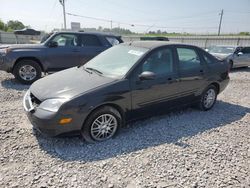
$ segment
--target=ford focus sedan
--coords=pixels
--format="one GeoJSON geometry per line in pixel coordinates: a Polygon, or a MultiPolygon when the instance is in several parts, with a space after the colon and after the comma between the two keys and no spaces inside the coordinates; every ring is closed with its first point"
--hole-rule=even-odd
{"type": "Polygon", "coordinates": [[[66,133],[75,132],[80,132],[86,140],[90,142],[107,140],[113,137],[121,127],[127,123],[135,120],[170,111],[174,108],[192,104],[196,104],[200,109],[205,111],[209,110],[214,106],[218,94],[224,90],[229,81],[228,71],[229,67],[227,63],[218,60],[203,50],[197,47],[188,45],[174,44],[166,42],[144,42],[125,43],[111,48],[96,57],[83,66],[73,68],[50,75],[33,83],[25,95],[23,102],[24,108],[27,112],[28,117],[35,129],[49,136],[54,136],[66,133]]]}

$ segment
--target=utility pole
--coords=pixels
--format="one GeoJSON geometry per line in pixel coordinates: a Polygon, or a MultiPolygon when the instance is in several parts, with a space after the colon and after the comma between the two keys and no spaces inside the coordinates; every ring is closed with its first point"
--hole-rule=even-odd
{"type": "Polygon", "coordinates": [[[220,14],[218,15],[220,15],[220,19],[218,31],[218,37],[220,35],[221,29],[222,20],[224,12],[224,10],[222,9],[220,14]]]}
{"type": "Polygon", "coordinates": [[[112,20],[110,21],[111,25],[111,30],[112,32],[112,27],[113,21],[112,20]]]}
{"type": "Polygon", "coordinates": [[[59,0],[59,1],[63,7],[63,11],[64,21],[64,28],[66,31],[66,19],[65,6],[65,0],[59,0]]]}

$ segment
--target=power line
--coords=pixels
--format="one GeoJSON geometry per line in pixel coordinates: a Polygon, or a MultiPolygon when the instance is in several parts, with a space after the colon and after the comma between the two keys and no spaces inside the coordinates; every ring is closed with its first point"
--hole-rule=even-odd
{"type": "MultiPolygon", "coordinates": [[[[110,22],[115,23],[126,25],[128,25],[134,27],[134,26],[141,27],[152,27],[152,26],[153,25],[143,24],[138,24],[128,23],[120,21],[109,19],[100,18],[87,16],[83,15],[80,15],[67,12],[66,14],[72,16],[85,18],[95,20],[102,21],[110,23],[110,22]]],[[[188,28],[186,29],[191,28],[189,29],[196,28],[205,28],[203,27],[172,27],[166,26],[154,25],[153,27],[156,28],[160,28],[164,29],[165,27],[165,29],[170,28],[188,28]]],[[[215,27],[205,27],[208,28],[217,28],[215,27]]]]}

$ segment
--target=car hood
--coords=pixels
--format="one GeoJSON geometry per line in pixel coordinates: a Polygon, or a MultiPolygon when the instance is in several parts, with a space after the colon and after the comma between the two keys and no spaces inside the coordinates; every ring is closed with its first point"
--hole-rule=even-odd
{"type": "Polygon", "coordinates": [[[82,68],[84,67],[77,68],[79,67],[74,67],[45,77],[39,80],[32,84],[30,88],[30,92],[37,98],[41,101],[42,101],[53,98],[65,98],[69,99],[74,97],[82,93],[83,93],[87,92],[104,85],[115,81],[115,79],[102,76],[97,74],[93,72],[91,73],[87,72],[82,68]]]}
{"type": "Polygon", "coordinates": [[[0,45],[0,49],[4,49],[10,47],[8,46],[12,46],[9,44],[3,44],[5,45],[0,45]]]}
{"type": "Polygon", "coordinates": [[[31,49],[44,48],[44,45],[39,43],[40,44],[17,44],[6,46],[9,48],[13,50],[16,49],[31,49]]]}
{"type": "Polygon", "coordinates": [[[210,53],[218,59],[221,60],[223,60],[230,56],[232,54],[218,53],[210,53]]]}

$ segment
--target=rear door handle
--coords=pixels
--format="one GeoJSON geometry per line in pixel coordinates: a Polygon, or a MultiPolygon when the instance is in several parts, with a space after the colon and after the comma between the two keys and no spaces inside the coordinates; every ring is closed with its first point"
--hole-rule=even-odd
{"type": "Polygon", "coordinates": [[[102,50],[96,50],[96,53],[100,53],[104,51],[102,50]]]}

